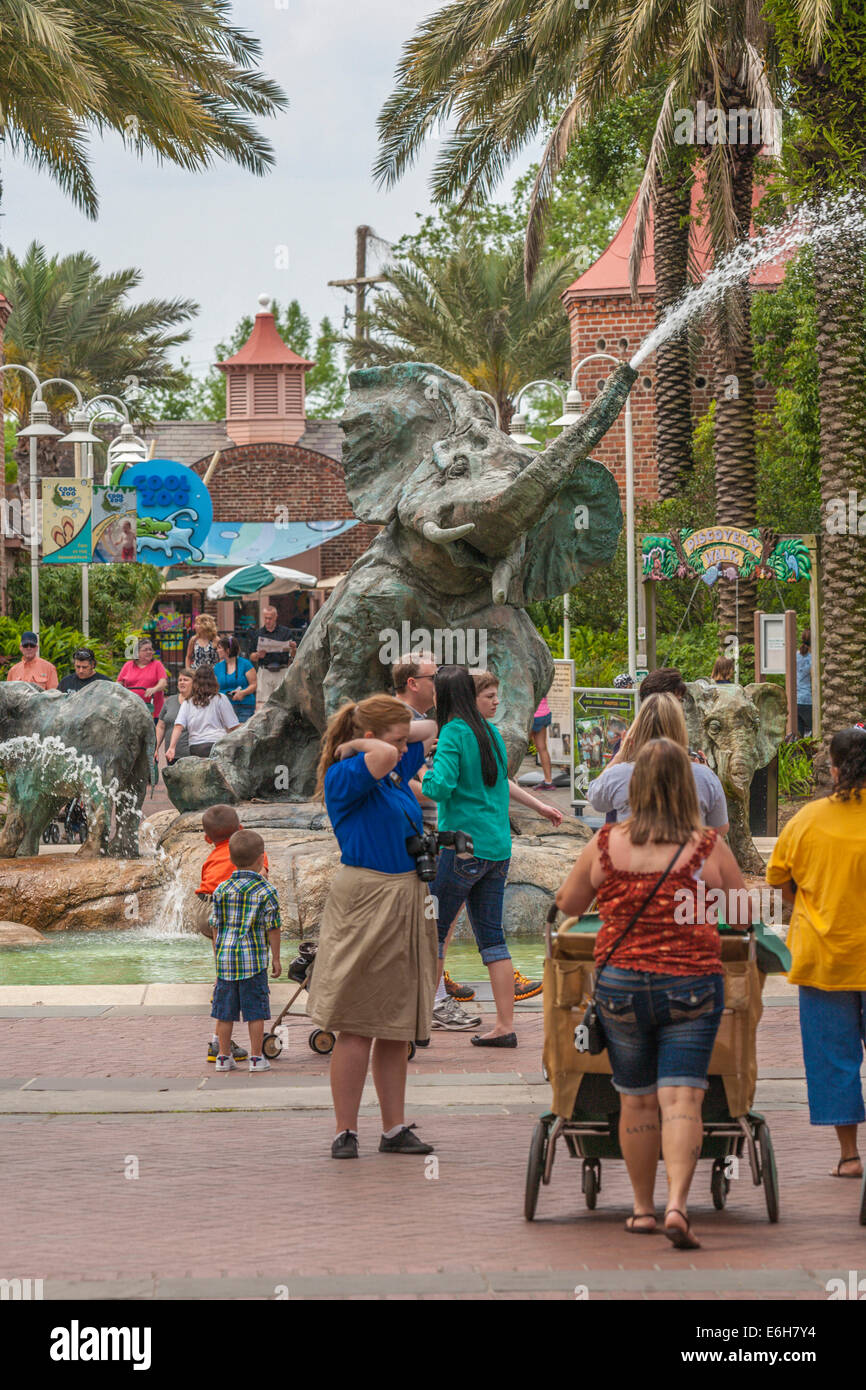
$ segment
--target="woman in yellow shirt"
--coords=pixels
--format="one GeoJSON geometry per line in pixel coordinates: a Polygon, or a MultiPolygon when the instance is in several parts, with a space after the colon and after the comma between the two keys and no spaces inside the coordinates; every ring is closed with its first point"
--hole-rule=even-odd
{"type": "Polygon", "coordinates": [[[807,805],[793,817],[780,834],[767,869],[767,882],[781,888],[784,900],[794,904],[787,941],[793,959],[788,979],[800,987],[800,1020],[811,1124],[835,1126],[840,1145],[840,1158],[832,1176],[860,1178],[863,1170],[857,1147],[857,1126],[866,1119],[860,1071],[866,1037],[866,795],[866,731],[854,726],[836,733],[829,746],[834,793],[807,805]]]}

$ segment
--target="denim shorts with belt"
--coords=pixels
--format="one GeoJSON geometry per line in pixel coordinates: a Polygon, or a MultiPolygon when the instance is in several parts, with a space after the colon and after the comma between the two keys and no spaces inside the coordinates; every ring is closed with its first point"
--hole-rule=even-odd
{"type": "Polygon", "coordinates": [[[502,923],[504,891],[510,860],[493,861],[473,856],[459,858],[451,847],[440,850],[436,875],[430,890],[437,903],[439,946],[440,960],[444,955],[445,943],[449,930],[464,905],[483,963],[488,965],[494,961],[510,959],[502,923]]]}
{"type": "Polygon", "coordinates": [[[724,1001],[724,979],[722,973],[684,976],[602,967],[595,990],[616,1090],[625,1095],[650,1094],[662,1086],[688,1086],[706,1090],[709,1062],[721,1018],[724,1001]]]}

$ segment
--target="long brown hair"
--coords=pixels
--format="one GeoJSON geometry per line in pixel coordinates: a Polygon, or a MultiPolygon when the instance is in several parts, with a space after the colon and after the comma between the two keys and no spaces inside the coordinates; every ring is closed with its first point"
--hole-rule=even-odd
{"type": "Polygon", "coordinates": [[[219,686],[212,667],[206,664],[194,671],[190,699],[193,705],[199,707],[207,707],[215,696],[219,694],[219,686]]]}
{"type": "Polygon", "coordinates": [[[625,823],[632,844],[657,843],[686,843],[702,825],[693,771],[687,752],[679,743],[667,738],[659,738],[646,744],[636,758],[628,792],[631,816],[625,823]]]}
{"type": "Polygon", "coordinates": [[[330,719],[321,740],[321,750],[317,768],[317,778],[314,794],[314,799],[323,800],[325,773],[336,760],[335,751],[339,745],[362,736],[369,729],[377,738],[393,725],[411,723],[411,715],[408,708],[402,701],[387,695],[376,695],[356,703],[350,701],[342,706],[330,719]]]}
{"type": "Polygon", "coordinates": [[[688,735],[681,703],[674,695],[667,693],[656,693],[642,702],[638,715],[624,737],[621,747],[619,762],[633,763],[644,746],[652,740],[669,739],[688,749],[688,735]]]}

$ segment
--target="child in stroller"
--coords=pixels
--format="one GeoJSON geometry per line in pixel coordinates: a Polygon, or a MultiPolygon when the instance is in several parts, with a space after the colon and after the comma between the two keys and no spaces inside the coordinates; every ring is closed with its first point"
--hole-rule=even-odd
{"type": "Polygon", "coordinates": [[[62,825],[66,844],[76,840],[81,844],[85,843],[88,833],[88,824],[83,803],[80,798],[74,798],[63,805],[55,817],[43,831],[43,841],[48,844],[56,844],[60,842],[62,825]]]}

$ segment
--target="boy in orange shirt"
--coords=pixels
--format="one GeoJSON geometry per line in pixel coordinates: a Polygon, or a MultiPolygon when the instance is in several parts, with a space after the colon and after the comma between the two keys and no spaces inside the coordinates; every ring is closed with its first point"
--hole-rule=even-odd
{"type": "MultiPolygon", "coordinates": [[[[231,836],[242,828],[235,808],[226,804],[217,804],[207,809],[202,816],[202,827],[206,843],[214,847],[202,865],[200,885],[196,892],[197,903],[193,918],[193,924],[196,930],[213,941],[213,931],[209,923],[214,888],[231,876],[235,868],[230,858],[229,843],[231,836]]],[[[207,1055],[207,1062],[215,1062],[218,1054],[218,1039],[216,1034],[212,1034],[207,1055]]],[[[236,1061],[247,1060],[248,1052],[233,1041],[231,1054],[236,1061]]],[[[265,853],[262,873],[267,875],[268,859],[265,853]]]]}

